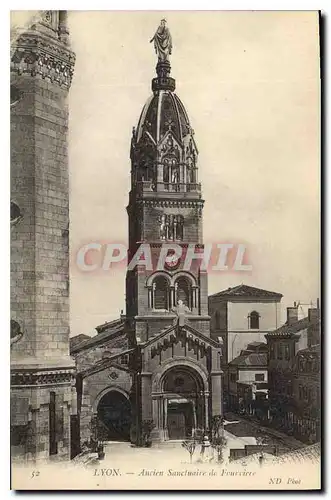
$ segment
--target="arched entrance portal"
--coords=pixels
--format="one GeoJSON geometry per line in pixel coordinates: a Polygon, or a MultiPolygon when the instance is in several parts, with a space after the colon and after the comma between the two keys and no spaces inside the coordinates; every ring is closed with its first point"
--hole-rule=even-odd
{"type": "Polygon", "coordinates": [[[165,373],[162,383],[162,390],[164,413],[164,422],[167,438],[170,440],[175,440],[191,438],[196,431],[203,431],[205,427],[205,400],[204,395],[203,382],[199,374],[194,370],[188,367],[180,366],[172,368],[165,373]]]}
{"type": "Polygon", "coordinates": [[[101,399],[98,405],[97,409],[99,425],[99,429],[98,432],[103,434],[103,440],[126,441],[130,441],[131,411],[131,406],[127,397],[118,391],[114,390],[109,390],[101,399]]]}

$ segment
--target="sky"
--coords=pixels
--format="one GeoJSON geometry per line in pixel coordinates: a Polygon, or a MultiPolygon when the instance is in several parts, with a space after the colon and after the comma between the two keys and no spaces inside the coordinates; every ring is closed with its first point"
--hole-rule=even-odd
{"type": "Polygon", "coordinates": [[[132,127],[136,125],[143,106],[151,93],[151,80],[155,75],[156,56],[150,40],[164,16],[173,38],[172,75],[176,80],[176,92],[186,107],[199,151],[198,165],[205,203],[203,218],[205,242],[240,242],[247,246],[252,271],[244,274],[234,271],[211,273],[209,279],[209,294],[243,283],[282,293],[282,318],[285,322],[286,307],[297,301],[306,304],[320,296],[320,246],[320,119],[318,17],[316,12],[239,11],[197,12],[184,11],[118,12],[70,11],[69,22],[72,49],[76,52],[75,72],[69,96],[70,250],[71,335],[95,333],[95,327],[118,316],[124,306],[125,268],[91,273],[79,271],[76,261],[76,253],[85,243],[96,242],[127,243],[128,234],[126,209],[130,184],[130,144],[132,127]]]}

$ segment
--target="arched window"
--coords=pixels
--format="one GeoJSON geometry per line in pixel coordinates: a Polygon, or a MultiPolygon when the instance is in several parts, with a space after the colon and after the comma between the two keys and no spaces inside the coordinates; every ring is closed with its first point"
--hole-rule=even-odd
{"type": "Polygon", "coordinates": [[[15,343],[20,340],[23,336],[23,333],[20,325],[17,321],[13,320],[10,320],[10,340],[11,344],[15,343]]]}
{"type": "Polygon", "coordinates": [[[188,279],[184,277],[179,277],[175,284],[176,296],[176,302],[177,304],[179,300],[182,300],[185,305],[191,309],[192,308],[191,285],[191,284],[188,279]]]}
{"type": "Polygon", "coordinates": [[[165,310],[169,309],[169,284],[167,280],[164,276],[160,276],[154,279],[153,286],[153,297],[154,295],[153,305],[154,309],[160,309],[165,310]]]}
{"type": "Polygon", "coordinates": [[[10,222],[11,226],[15,225],[22,219],[22,215],[20,207],[15,203],[12,201],[11,200],[10,207],[10,222]]]}
{"type": "Polygon", "coordinates": [[[173,219],[173,239],[176,240],[182,240],[183,238],[183,231],[184,219],[183,215],[175,215],[173,219]]]}
{"type": "Polygon", "coordinates": [[[180,181],[180,172],[179,165],[178,161],[176,157],[171,155],[164,158],[163,161],[163,181],[165,184],[165,189],[169,190],[173,190],[178,191],[178,185],[180,181]]]}
{"type": "Polygon", "coordinates": [[[260,316],[258,312],[254,311],[252,311],[249,316],[249,328],[252,329],[259,329],[259,322],[260,316]]]}
{"type": "Polygon", "coordinates": [[[179,215],[169,214],[162,214],[159,219],[160,239],[165,240],[183,240],[183,233],[184,219],[183,215],[177,214],[179,215]]]}

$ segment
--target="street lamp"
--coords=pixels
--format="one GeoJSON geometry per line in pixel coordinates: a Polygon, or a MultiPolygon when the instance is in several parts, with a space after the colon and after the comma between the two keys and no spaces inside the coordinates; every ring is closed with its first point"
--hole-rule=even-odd
{"type": "MultiPolygon", "coordinates": [[[[260,466],[262,466],[264,458],[263,450],[263,446],[265,442],[265,439],[263,435],[256,437],[257,445],[260,446],[260,451],[259,462],[260,466]]],[[[259,433],[262,431],[258,431],[259,433]]]]}

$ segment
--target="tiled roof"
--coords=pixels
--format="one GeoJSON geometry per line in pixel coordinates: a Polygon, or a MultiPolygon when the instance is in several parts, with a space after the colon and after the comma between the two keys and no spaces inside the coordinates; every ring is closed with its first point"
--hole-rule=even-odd
{"type": "Polygon", "coordinates": [[[267,343],[265,342],[253,341],[255,342],[250,342],[247,346],[245,350],[250,351],[259,352],[263,351],[267,351],[268,349],[267,343]]]}
{"type": "Polygon", "coordinates": [[[249,354],[241,355],[233,359],[228,365],[242,367],[249,366],[258,366],[262,367],[267,366],[267,353],[251,353],[249,354]]]}
{"type": "Polygon", "coordinates": [[[122,322],[123,322],[121,318],[117,318],[117,319],[110,321],[98,326],[95,328],[99,334],[104,331],[110,329],[108,328],[113,328],[122,324],[122,322]]]}
{"type": "MultiPolygon", "coordinates": [[[[318,464],[320,460],[320,443],[315,443],[317,444],[307,446],[294,450],[284,453],[280,453],[277,457],[264,451],[263,454],[264,459],[263,462],[266,463],[276,465],[296,463],[299,464],[309,463],[314,464],[318,464]]],[[[243,465],[247,465],[255,462],[259,463],[260,451],[259,453],[255,453],[246,457],[242,457],[235,459],[235,463],[240,463],[243,465]]]]}
{"type": "Polygon", "coordinates": [[[265,342],[257,341],[252,341],[254,342],[250,342],[247,346],[247,348],[250,346],[254,347],[265,346],[266,346],[266,343],[265,342]]]}
{"type": "Polygon", "coordinates": [[[275,292],[269,291],[262,289],[242,284],[234,287],[231,287],[227,289],[214,294],[209,297],[242,297],[263,298],[281,298],[282,294],[275,292]]]}
{"type": "MultiPolygon", "coordinates": [[[[98,334],[93,337],[90,337],[86,340],[80,343],[75,347],[71,348],[71,353],[79,351],[83,349],[89,348],[98,344],[102,344],[107,341],[117,337],[123,337],[127,338],[124,334],[124,324],[122,323],[117,326],[113,328],[110,328],[98,334]]],[[[116,345],[116,347],[121,347],[121,345],[116,345]]],[[[119,343],[121,343],[120,338],[119,339],[119,343]]]]}
{"type": "Polygon", "coordinates": [[[297,352],[297,356],[308,356],[316,354],[319,355],[320,353],[320,344],[317,344],[301,350],[297,352]]]}
{"type": "Polygon", "coordinates": [[[308,317],[304,317],[306,318],[301,319],[290,325],[286,323],[279,328],[265,335],[268,337],[277,337],[290,336],[300,332],[301,331],[307,329],[309,326],[320,323],[319,319],[314,320],[316,321],[309,322],[309,321],[308,317]]]}
{"type": "Polygon", "coordinates": [[[87,335],[83,334],[79,334],[79,335],[74,336],[69,339],[70,345],[70,350],[75,348],[80,344],[85,341],[90,339],[91,337],[87,335]]]}
{"type": "Polygon", "coordinates": [[[314,443],[316,444],[306,446],[289,452],[277,458],[277,463],[300,463],[305,462],[318,463],[320,459],[321,452],[320,447],[320,443],[314,443]]]}

